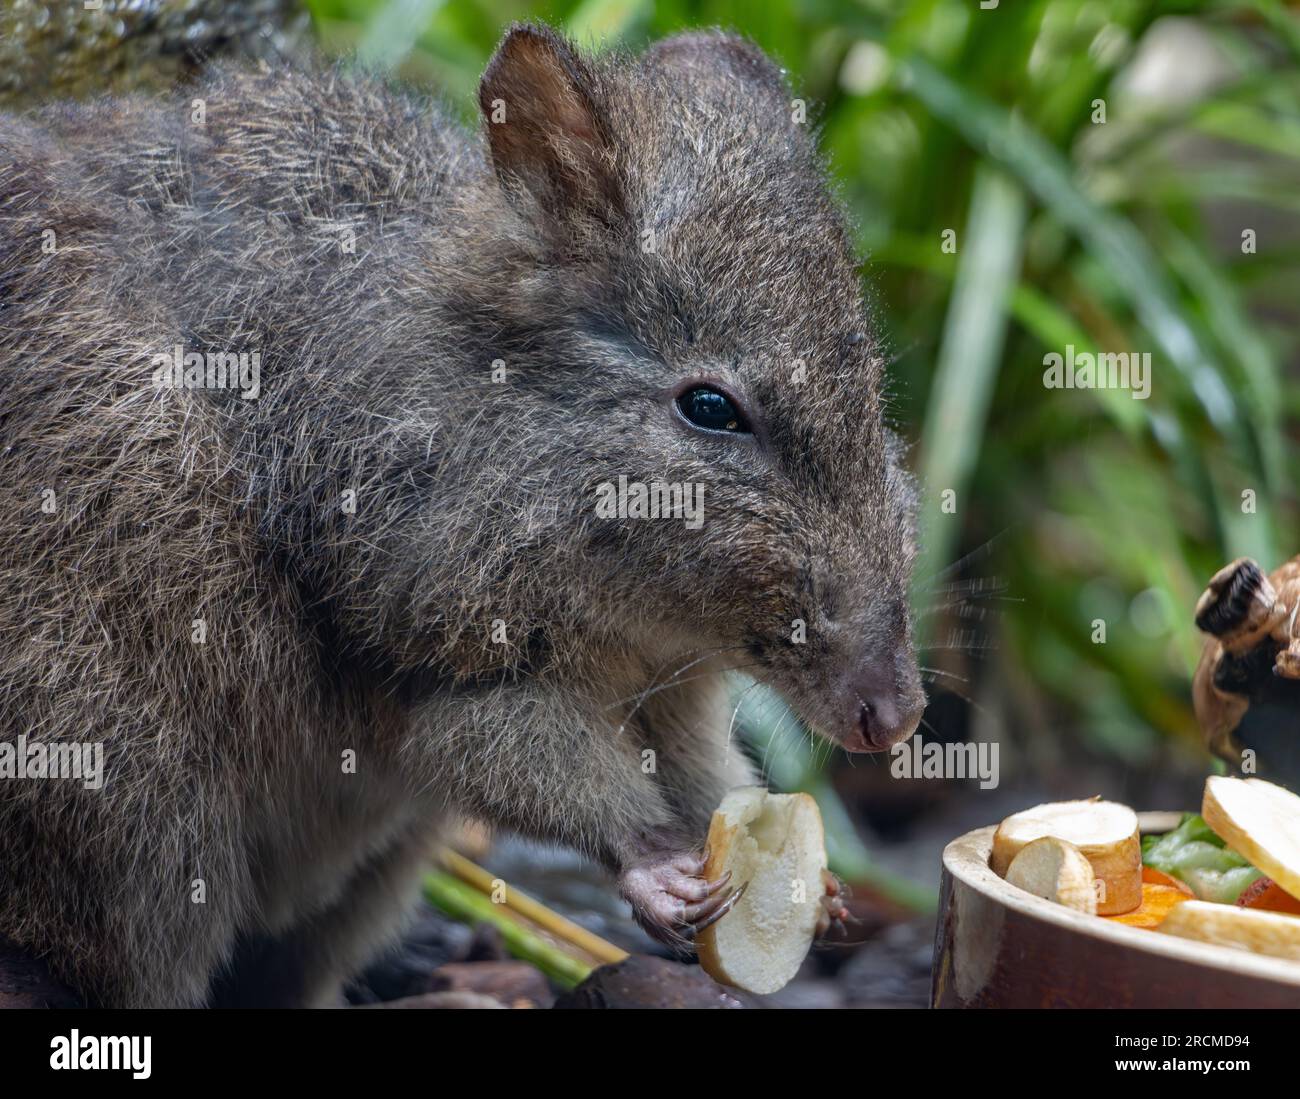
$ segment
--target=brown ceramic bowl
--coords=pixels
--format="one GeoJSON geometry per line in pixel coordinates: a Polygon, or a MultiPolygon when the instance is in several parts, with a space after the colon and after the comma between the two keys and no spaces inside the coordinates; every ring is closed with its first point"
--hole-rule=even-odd
{"type": "MultiPolygon", "coordinates": [[[[1300,1007],[1300,963],[1134,928],[1071,910],[1010,886],[988,867],[995,825],[964,834],[945,848],[933,972],[932,1005],[937,1007],[1222,1008],[1300,1007]]],[[[1146,813],[1138,815],[1142,832],[1162,832],[1176,825],[1178,814],[1146,813]]]]}

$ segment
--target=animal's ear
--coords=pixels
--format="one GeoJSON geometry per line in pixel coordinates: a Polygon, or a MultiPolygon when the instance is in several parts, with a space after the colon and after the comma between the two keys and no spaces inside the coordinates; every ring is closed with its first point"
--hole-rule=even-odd
{"type": "Polygon", "coordinates": [[[517,24],[508,31],[488,65],[479,86],[479,102],[484,115],[492,159],[497,176],[508,189],[524,186],[550,215],[584,212],[608,222],[622,210],[613,150],[600,108],[601,92],[596,75],[569,42],[545,27],[517,24]]]}
{"type": "Polygon", "coordinates": [[[756,91],[774,106],[787,107],[790,93],[782,71],[774,61],[756,45],[743,37],[716,29],[682,33],[661,40],[651,45],[643,56],[643,63],[670,74],[677,80],[710,95],[725,95],[726,89],[744,88],[749,96],[756,91]]]}

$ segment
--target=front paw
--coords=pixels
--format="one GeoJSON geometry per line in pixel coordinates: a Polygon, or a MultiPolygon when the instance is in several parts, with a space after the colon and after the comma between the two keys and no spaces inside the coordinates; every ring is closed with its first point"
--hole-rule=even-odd
{"type": "Polygon", "coordinates": [[[859,922],[851,913],[845,902],[845,898],[848,892],[847,888],[839,878],[828,870],[822,870],[824,892],[821,898],[821,908],[815,930],[815,938],[819,941],[828,941],[834,933],[834,938],[843,939],[847,937],[847,924],[859,922]]]}
{"type": "Polygon", "coordinates": [[[650,936],[658,941],[680,949],[688,948],[697,934],[720,919],[733,907],[744,893],[745,885],[729,891],[730,872],[710,883],[703,876],[706,859],[690,853],[652,858],[631,866],[620,875],[620,892],[631,905],[637,921],[650,936]]]}

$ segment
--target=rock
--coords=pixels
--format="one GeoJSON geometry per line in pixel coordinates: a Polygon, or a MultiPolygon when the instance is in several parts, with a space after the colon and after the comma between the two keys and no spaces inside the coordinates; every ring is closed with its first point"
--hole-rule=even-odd
{"type": "Polygon", "coordinates": [[[787,1010],[793,1009],[806,1010],[836,1010],[845,1006],[845,995],[835,980],[822,978],[808,978],[800,976],[777,992],[763,997],[755,997],[756,1005],[763,1008],[787,1010]]]}
{"type": "Polygon", "coordinates": [[[925,1008],[929,1002],[931,961],[933,952],[934,922],[927,918],[919,918],[889,928],[876,939],[857,948],[839,972],[839,986],[847,1007],[925,1008]]]}
{"type": "Polygon", "coordinates": [[[597,968],[585,981],[556,1001],[555,1009],[682,1008],[739,1008],[743,1006],[730,992],[709,977],[698,967],[647,955],[633,955],[621,962],[597,968]]]}
{"type": "Polygon", "coordinates": [[[440,991],[427,993],[379,1003],[355,1005],[356,1009],[463,1010],[470,1009],[503,1009],[507,1006],[493,997],[477,993],[458,991],[440,991]]]}
{"type": "Polygon", "coordinates": [[[521,961],[479,961],[446,964],[433,971],[429,976],[428,988],[430,992],[456,991],[486,995],[511,1008],[527,1008],[550,1007],[555,998],[544,975],[532,966],[521,961]]]}
{"type": "Polygon", "coordinates": [[[0,6],[0,107],[140,89],[164,90],[187,78],[214,56],[231,56],[253,61],[289,54],[308,25],[299,0],[98,0],[98,8],[79,0],[13,0],[0,6]]]}
{"type": "Polygon", "coordinates": [[[506,962],[510,957],[504,938],[500,930],[492,924],[482,923],[473,928],[472,935],[464,950],[451,960],[458,962],[506,962]]]}
{"type": "Polygon", "coordinates": [[[378,959],[346,990],[348,1001],[356,1006],[420,995],[428,989],[428,978],[433,971],[449,962],[462,961],[476,948],[474,930],[444,915],[422,901],[399,945],[378,959]]]}

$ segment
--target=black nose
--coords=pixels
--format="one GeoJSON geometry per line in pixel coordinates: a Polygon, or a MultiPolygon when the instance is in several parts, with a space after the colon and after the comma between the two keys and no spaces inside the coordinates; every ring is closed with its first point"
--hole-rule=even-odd
{"type": "Polygon", "coordinates": [[[924,696],[916,685],[900,683],[892,668],[884,669],[875,664],[867,664],[859,669],[850,682],[850,727],[865,750],[883,750],[909,738],[918,726],[924,707],[924,696]]]}

